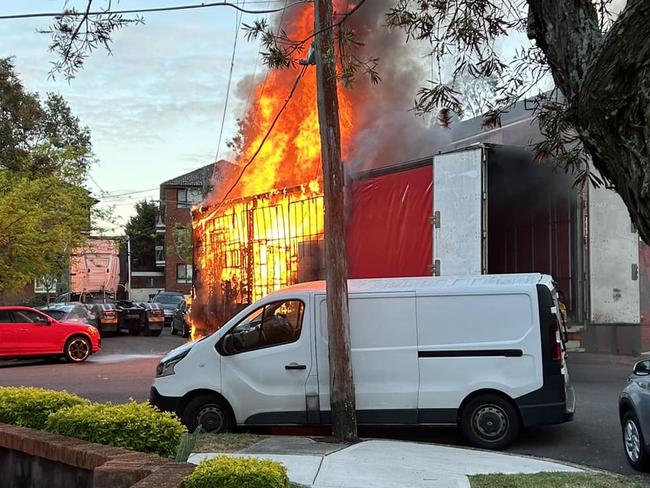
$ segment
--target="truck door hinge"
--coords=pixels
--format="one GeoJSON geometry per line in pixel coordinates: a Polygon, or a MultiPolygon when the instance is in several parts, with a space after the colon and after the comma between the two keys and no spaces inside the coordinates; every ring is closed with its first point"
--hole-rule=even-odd
{"type": "Polygon", "coordinates": [[[441,221],[440,212],[441,211],[434,211],[433,215],[430,219],[430,223],[435,227],[433,228],[440,228],[441,221]]]}
{"type": "Polygon", "coordinates": [[[434,260],[433,264],[429,266],[429,269],[433,276],[440,276],[440,260],[436,259],[437,260],[434,260]]]}

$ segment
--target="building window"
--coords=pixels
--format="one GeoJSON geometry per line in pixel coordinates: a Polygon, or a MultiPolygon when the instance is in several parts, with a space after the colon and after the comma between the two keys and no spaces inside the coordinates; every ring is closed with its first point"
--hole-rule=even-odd
{"type": "Polygon", "coordinates": [[[192,266],[187,264],[177,264],[176,282],[180,284],[192,284],[192,266]]]}
{"type": "Polygon", "coordinates": [[[156,245],[155,248],[155,256],[156,266],[164,266],[165,264],[165,257],[164,246],[160,245],[156,245]]]}
{"type": "Polygon", "coordinates": [[[184,189],[177,189],[177,208],[189,208],[199,203],[203,200],[203,194],[201,189],[195,188],[188,188],[184,189]]]}

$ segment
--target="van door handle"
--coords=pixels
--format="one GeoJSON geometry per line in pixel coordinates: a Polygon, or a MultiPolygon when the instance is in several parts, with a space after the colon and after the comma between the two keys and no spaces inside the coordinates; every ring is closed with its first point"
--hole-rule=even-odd
{"type": "Polygon", "coordinates": [[[292,363],[285,365],[285,369],[288,370],[304,370],[306,369],[306,365],[302,364],[297,364],[299,363],[292,362],[292,363]]]}

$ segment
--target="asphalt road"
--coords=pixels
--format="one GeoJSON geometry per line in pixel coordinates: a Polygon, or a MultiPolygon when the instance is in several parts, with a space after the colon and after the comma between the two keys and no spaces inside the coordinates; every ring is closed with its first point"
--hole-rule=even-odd
{"type": "MultiPolygon", "coordinates": [[[[631,369],[633,359],[572,354],[569,359],[570,374],[577,393],[577,410],[574,422],[527,431],[508,451],[514,453],[544,457],[593,467],[636,477],[650,487],[650,475],[640,475],[629,467],[624,457],[617,411],[617,398],[631,369]]],[[[125,402],[132,398],[139,401],[147,399],[157,363],[164,353],[183,343],[184,339],[169,335],[167,328],[161,337],[137,337],[123,336],[103,339],[103,350],[83,364],[75,365],[37,360],[33,361],[0,361],[0,385],[25,385],[67,390],[95,401],[125,402]]],[[[457,445],[465,444],[455,429],[418,428],[361,428],[360,435],[364,437],[382,437],[457,445]]],[[[321,429],[283,429],[291,433],[328,435],[321,429]]]]}

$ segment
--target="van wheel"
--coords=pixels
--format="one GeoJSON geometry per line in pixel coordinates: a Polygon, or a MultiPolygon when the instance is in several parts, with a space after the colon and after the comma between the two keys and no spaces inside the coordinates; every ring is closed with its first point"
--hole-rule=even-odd
{"type": "Polygon", "coordinates": [[[648,454],[645,449],[645,443],[642,431],[636,415],[631,411],[627,411],[624,416],[622,423],[623,439],[624,451],[629,464],[635,469],[641,471],[650,471],[650,460],[648,454]]]}
{"type": "Polygon", "coordinates": [[[471,400],[462,411],[460,422],[463,434],[469,443],[479,448],[500,450],[506,447],[517,438],[521,429],[521,423],[518,413],[511,403],[497,395],[482,395],[471,400]]]}
{"type": "Polygon", "coordinates": [[[201,431],[215,433],[221,433],[233,431],[234,423],[234,419],[230,410],[219,398],[212,396],[204,395],[196,398],[190,401],[185,408],[183,412],[182,420],[190,432],[194,432],[200,425],[201,431]]]}

